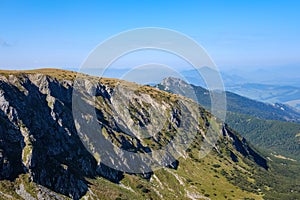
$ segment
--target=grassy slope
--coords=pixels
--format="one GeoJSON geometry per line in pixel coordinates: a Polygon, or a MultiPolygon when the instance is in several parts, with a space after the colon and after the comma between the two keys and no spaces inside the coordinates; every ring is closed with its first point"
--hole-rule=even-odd
{"type": "Polygon", "coordinates": [[[137,176],[132,176],[126,175],[121,183],[126,186],[133,189],[136,192],[132,192],[123,188],[120,191],[120,186],[109,183],[103,179],[92,180],[94,193],[98,194],[102,199],[117,199],[118,197],[122,199],[151,199],[149,198],[160,199],[160,194],[166,199],[190,199],[191,196],[202,198],[208,197],[212,199],[243,199],[245,198],[262,199],[262,195],[258,193],[256,194],[241,189],[228,181],[227,178],[222,175],[222,171],[226,170],[229,174],[232,169],[232,164],[219,158],[219,160],[215,160],[216,155],[210,155],[204,159],[196,161],[190,158],[179,160],[180,164],[177,170],[165,168],[155,171],[155,178],[152,177],[151,180],[142,179],[137,176]],[[105,183],[105,187],[100,186],[105,183]]]}

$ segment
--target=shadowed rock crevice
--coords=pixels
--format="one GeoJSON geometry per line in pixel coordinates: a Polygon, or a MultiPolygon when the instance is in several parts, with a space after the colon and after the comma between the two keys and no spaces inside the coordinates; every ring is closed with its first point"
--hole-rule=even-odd
{"type": "MultiPolygon", "coordinates": [[[[267,164],[267,160],[256,152],[248,143],[245,138],[240,139],[236,133],[234,134],[232,130],[226,125],[225,125],[222,130],[223,136],[232,138],[232,142],[236,150],[245,157],[247,157],[254,161],[257,164],[267,170],[269,168],[267,164]]],[[[238,162],[238,159],[236,155],[232,152],[229,154],[234,162],[238,162]]]]}
{"type": "Polygon", "coordinates": [[[4,93],[4,97],[10,102],[10,106],[16,109],[19,118],[28,129],[28,135],[31,145],[31,150],[30,161],[27,166],[32,179],[35,182],[51,189],[59,193],[78,199],[85,194],[88,188],[87,183],[83,177],[88,177],[93,178],[96,174],[96,161],[84,147],[81,143],[80,138],[76,135],[75,126],[70,113],[63,109],[60,101],[54,101],[54,111],[57,115],[57,120],[54,120],[46,99],[46,94],[42,94],[37,86],[27,79],[22,85],[28,92],[27,96],[16,87],[2,84],[2,89],[9,91],[4,93]],[[59,118],[64,125],[64,127],[57,122],[59,118]],[[18,102],[18,98],[23,99],[22,103],[18,102]],[[27,107],[23,107],[24,103],[27,107]]]}
{"type": "Polygon", "coordinates": [[[4,111],[0,110],[0,180],[1,180],[5,179],[13,181],[16,177],[17,178],[19,174],[24,173],[26,172],[25,168],[22,162],[22,150],[24,145],[23,141],[23,137],[20,131],[7,117],[3,112],[4,111]]]}

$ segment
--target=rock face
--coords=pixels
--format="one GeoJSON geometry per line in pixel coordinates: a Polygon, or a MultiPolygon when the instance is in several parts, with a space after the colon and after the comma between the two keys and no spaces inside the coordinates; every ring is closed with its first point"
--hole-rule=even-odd
{"type": "MultiPolygon", "coordinates": [[[[268,169],[268,167],[266,159],[264,158],[255,151],[248,143],[244,138],[240,139],[236,134],[234,134],[232,130],[225,125],[222,130],[223,136],[226,137],[231,138],[233,142],[235,149],[245,157],[248,157],[253,158],[256,164],[266,169],[268,169]]],[[[231,154],[232,160],[236,162],[239,160],[235,159],[238,157],[232,153],[231,154]]]]}
{"type": "MultiPolygon", "coordinates": [[[[39,72],[41,73],[29,73],[7,74],[0,75],[0,180],[9,180],[14,181],[20,174],[28,174],[30,181],[56,192],[74,199],[79,199],[89,191],[89,184],[85,178],[93,179],[100,176],[114,183],[119,183],[125,176],[124,172],[107,166],[106,161],[112,158],[111,152],[99,152],[91,134],[86,131],[92,130],[84,127],[73,114],[74,104],[72,104],[73,84],[74,75],[72,72],[70,77],[63,77],[39,72]],[[86,135],[86,144],[81,140],[86,135]]],[[[99,133],[103,139],[109,139],[111,143],[124,150],[132,152],[148,153],[161,148],[175,138],[178,127],[184,127],[187,132],[196,131],[198,135],[194,139],[205,141],[209,113],[202,108],[191,103],[192,107],[186,103],[180,104],[178,99],[184,99],[184,102],[192,102],[190,100],[145,86],[132,90],[136,85],[131,83],[121,82],[126,89],[120,97],[116,95],[118,80],[103,79],[99,83],[93,84],[86,77],[81,79],[83,87],[78,94],[85,106],[81,108],[77,107],[82,113],[81,120],[85,119],[86,123],[98,123],[103,128],[95,131],[94,135],[99,133]],[[96,118],[85,113],[86,107],[92,107],[96,114],[96,118]],[[95,103],[88,101],[89,90],[95,91],[95,103]],[[150,135],[156,128],[161,130],[155,135],[150,135]],[[162,124],[165,115],[167,120],[162,124]],[[191,113],[185,115],[183,111],[191,113]],[[117,119],[115,111],[119,115],[117,119]]],[[[246,157],[253,157],[257,164],[267,169],[266,161],[243,141],[224,126],[223,134],[239,153],[246,157]]],[[[163,157],[166,163],[171,160],[167,167],[175,170],[181,163],[170,155],[163,157]]],[[[116,149],[113,153],[117,161],[114,165],[121,165],[129,161],[116,149]]],[[[140,174],[143,178],[150,179],[153,173],[148,170],[140,174]]],[[[147,157],[140,160],[141,167],[146,170],[147,157]]],[[[176,153],[184,155],[184,149],[176,153]]],[[[127,171],[132,177],[136,173],[127,171]]],[[[16,191],[25,190],[23,186],[16,191]]],[[[183,138],[184,132],[179,139],[183,138]]]]}
{"type": "Polygon", "coordinates": [[[71,111],[71,94],[72,90],[71,83],[67,82],[60,82],[43,75],[26,75],[21,77],[9,76],[8,79],[2,76],[1,85],[1,148],[2,152],[1,163],[1,179],[12,179],[21,173],[29,173],[32,180],[59,193],[67,195],[77,199],[87,191],[87,185],[82,178],[84,176],[91,177],[95,175],[97,165],[96,161],[83,146],[76,133],[71,111]]]}

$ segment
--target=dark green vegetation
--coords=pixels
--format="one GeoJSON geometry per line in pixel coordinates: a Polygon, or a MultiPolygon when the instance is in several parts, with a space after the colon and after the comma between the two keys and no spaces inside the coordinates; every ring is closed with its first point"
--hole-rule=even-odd
{"type": "Polygon", "coordinates": [[[247,115],[240,114],[228,112],[227,115],[227,122],[232,128],[236,130],[246,138],[254,144],[261,149],[273,154],[278,155],[283,155],[287,157],[295,159],[300,160],[300,124],[296,123],[284,122],[281,121],[267,120],[257,118],[247,115]]]}
{"type": "Polygon", "coordinates": [[[259,183],[257,184],[265,184],[269,186],[267,187],[264,186],[266,193],[265,199],[287,200],[291,200],[300,199],[300,192],[299,194],[300,186],[300,166],[299,162],[296,162],[283,159],[277,158],[273,156],[270,156],[271,161],[268,162],[270,167],[269,172],[267,173],[260,171],[257,178],[259,183]]]}
{"type": "MultiPolygon", "coordinates": [[[[268,171],[262,170],[262,168],[258,168],[254,174],[253,178],[257,181],[257,186],[266,194],[263,199],[282,200],[280,199],[289,200],[300,199],[300,192],[299,194],[300,186],[300,164],[298,161],[294,161],[286,159],[273,155],[268,154],[268,152],[264,152],[265,155],[267,155],[268,171]]],[[[228,176],[228,174],[225,175],[230,181],[242,187],[248,184],[241,179],[240,180],[241,174],[237,170],[232,177],[228,176]]]]}

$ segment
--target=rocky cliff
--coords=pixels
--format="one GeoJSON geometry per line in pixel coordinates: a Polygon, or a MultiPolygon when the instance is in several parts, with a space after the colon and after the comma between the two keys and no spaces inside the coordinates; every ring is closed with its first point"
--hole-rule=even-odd
{"type": "Polygon", "coordinates": [[[81,199],[174,199],[222,199],[237,196],[260,199],[263,195],[255,179],[255,170],[268,170],[267,161],[243,139],[212,116],[201,107],[189,99],[146,86],[142,86],[114,79],[100,79],[83,75],[78,76],[73,72],[51,69],[30,71],[1,71],[0,82],[0,197],[4,199],[81,199]],[[209,144],[209,127],[220,133],[216,144],[209,144]],[[164,148],[175,139],[176,142],[169,147],[167,155],[154,155],[156,151],[164,148]],[[122,149],[122,152],[136,153],[147,156],[141,159],[122,154],[118,149],[122,149]],[[234,182],[236,174],[243,174],[238,177],[246,183],[242,186],[234,182]],[[203,149],[205,145],[214,150],[203,156],[203,149]],[[134,159],[137,168],[131,171],[133,165],[129,165],[130,159],[134,159]],[[159,163],[166,166],[160,169],[151,166],[159,163]],[[80,89],[74,89],[75,80],[80,82],[80,89]],[[98,124],[100,128],[84,127],[94,123],[98,124]],[[93,101],[90,101],[91,91],[93,91],[93,101]],[[184,144],[188,139],[192,139],[188,145],[184,144]],[[189,132],[193,132],[193,137],[189,138],[189,132]],[[179,134],[180,127],[184,131],[179,134]],[[89,114],[90,109],[95,115],[89,114]],[[76,98],[74,102],[74,90],[76,98]]]}

